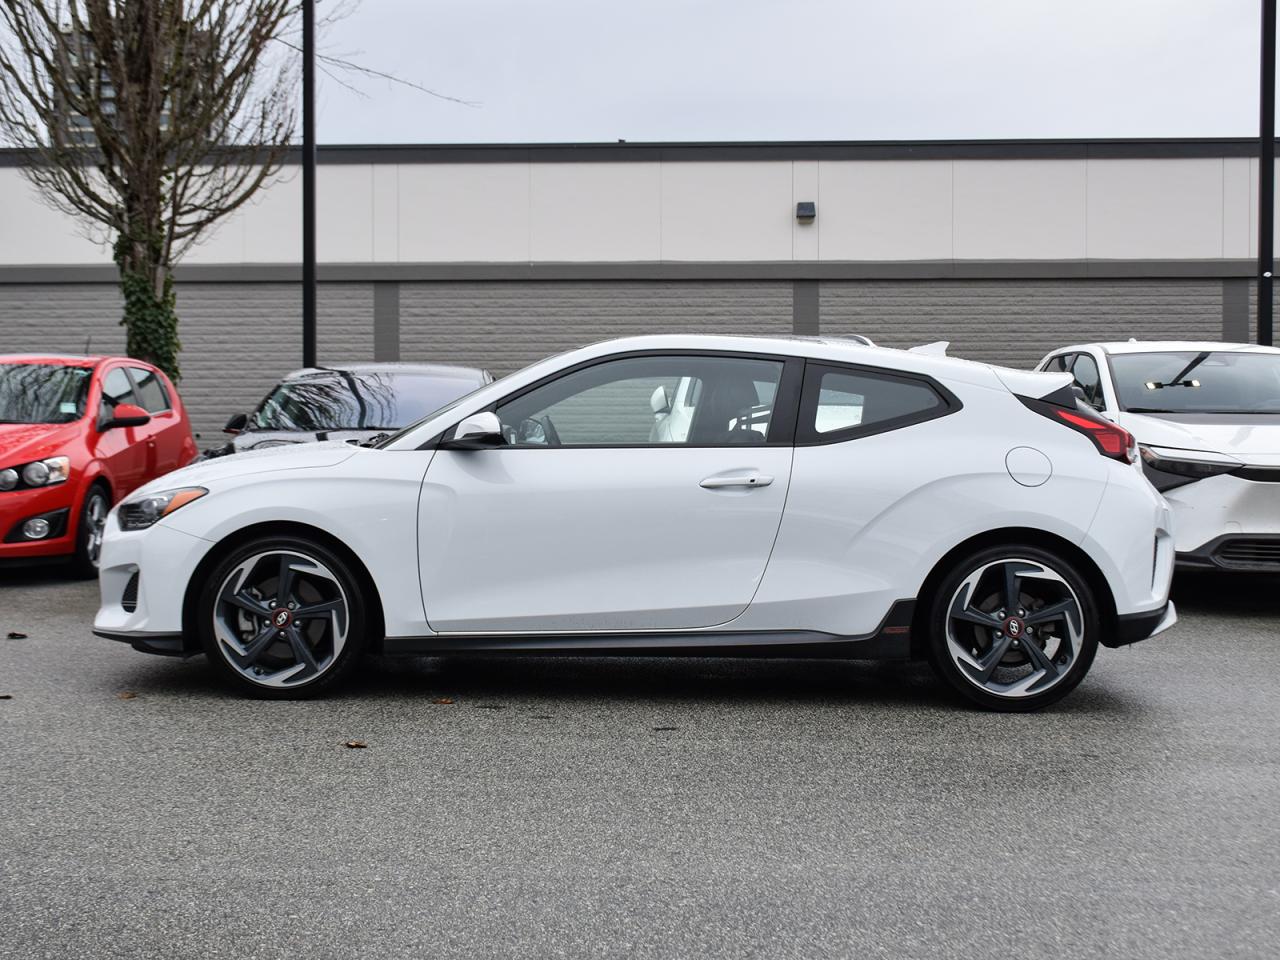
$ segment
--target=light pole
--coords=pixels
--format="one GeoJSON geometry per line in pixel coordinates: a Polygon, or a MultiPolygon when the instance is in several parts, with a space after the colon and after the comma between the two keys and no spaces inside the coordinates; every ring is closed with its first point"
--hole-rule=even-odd
{"type": "Polygon", "coordinates": [[[1273,244],[1274,236],[1275,95],[1276,43],[1276,0],[1262,0],[1260,104],[1260,133],[1258,271],[1257,314],[1257,342],[1261,345],[1273,345],[1272,302],[1274,255],[1273,244]]]}
{"type": "Polygon", "coordinates": [[[315,129],[315,29],[314,0],[302,0],[303,94],[303,145],[302,149],[303,233],[302,303],[303,321],[303,367],[314,367],[317,361],[316,348],[317,331],[316,316],[316,154],[315,129]]]}

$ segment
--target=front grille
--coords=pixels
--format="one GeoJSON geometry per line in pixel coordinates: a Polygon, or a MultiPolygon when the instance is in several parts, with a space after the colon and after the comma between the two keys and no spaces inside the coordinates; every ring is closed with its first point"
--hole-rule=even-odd
{"type": "Polygon", "coordinates": [[[138,604],[139,580],[140,572],[134,572],[127,583],[121,601],[121,606],[127,612],[134,612],[138,604]]]}
{"type": "Polygon", "coordinates": [[[1255,568],[1280,569],[1280,538],[1269,539],[1234,538],[1223,542],[1215,551],[1214,558],[1221,566],[1231,568],[1255,568]]]}

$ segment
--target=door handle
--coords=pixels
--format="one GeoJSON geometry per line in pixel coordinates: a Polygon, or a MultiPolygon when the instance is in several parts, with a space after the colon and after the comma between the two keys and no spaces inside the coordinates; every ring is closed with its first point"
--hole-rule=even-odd
{"type": "Polygon", "coordinates": [[[701,487],[709,489],[732,487],[763,487],[772,484],[774,477],[760,474],[745,474],[730,476],[717,476],[706,478],[699,483],[701,487]]]}

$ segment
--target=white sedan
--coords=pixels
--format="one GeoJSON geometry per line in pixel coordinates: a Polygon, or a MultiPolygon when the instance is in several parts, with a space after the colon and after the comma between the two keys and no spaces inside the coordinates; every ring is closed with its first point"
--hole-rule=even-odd
{"type": "Polygon", "coordinates": [[[1055,350],[1041,361],[1039,369],[1071,373],[1085,399],[1098,413],[1137,436],[1144,470],[1174,508],[1178,566],[1258,572],[1280,572],[1280,349],[1238,343],[1129,341],[1078,345],[1055,350]]]}
{"type": "Polygon", "coordinates": [[[616,652],[927,659],[953,688],[990,709],[1029,710],[1057,700],[1081,682],[1097,650],[1149,638],[1176,620],[1168,595],[1173,559],[1170,508],[1131,464],[1136,454],[1128,433],[1078,407],[1067,375],[1030,373],[834,340],[663,335],[606,342],[545,360],[462,398],[369,449],[329,442],[247,454],[186,468],[146,487],[115,509],[103,547],[97,634],[155,653],[206,655],[217,670],[244,691],[266,697],[304,697],[332,687],[365,653],[616,652]],[[654,430],[676,396],[689,421],[677,430],[654,430]]]}

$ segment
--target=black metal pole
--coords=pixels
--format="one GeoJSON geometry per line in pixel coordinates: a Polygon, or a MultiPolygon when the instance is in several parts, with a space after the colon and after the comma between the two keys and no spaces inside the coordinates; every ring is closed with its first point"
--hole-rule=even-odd
{"type": "Polygon", "coordinates": [[[1262,0],[1261,51],[1259,206],[1257,334],[1257,342],[1262,345],[1273,345],[1273,304],[1272,300],[1274,257],[1275,107],[1276,34],[1276,0],[1262,0]]]}
{"type": "Polygon", "coordinates": [[[302,41],[303,51],[303,153],[302,162],[303,216],[303,285],[302,296],[303,318],[303,366],[314,367],[317,361],[316,349],[317,335],[316,308],[316,152],[315,129],[315,31],[314,0],[302,0],[303,26],[302,41]]]}

